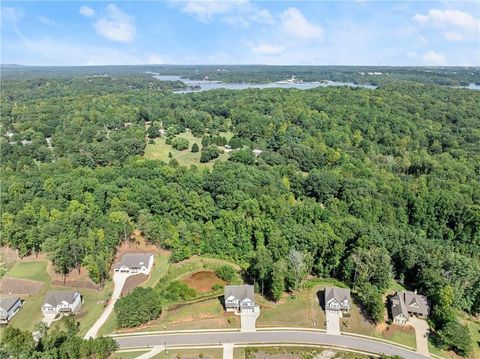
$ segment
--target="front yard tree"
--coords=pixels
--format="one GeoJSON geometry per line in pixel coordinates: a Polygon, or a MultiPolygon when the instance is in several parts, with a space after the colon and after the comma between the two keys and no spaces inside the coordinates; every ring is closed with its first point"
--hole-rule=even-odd
{"type": "Polygon", "coordinates": [[[287,265],[282,258],[273,264],[271,278],[271,293],[273,301],[278,301],[281,297],[285,289],[285,282],[287,271],[287,265]]]}

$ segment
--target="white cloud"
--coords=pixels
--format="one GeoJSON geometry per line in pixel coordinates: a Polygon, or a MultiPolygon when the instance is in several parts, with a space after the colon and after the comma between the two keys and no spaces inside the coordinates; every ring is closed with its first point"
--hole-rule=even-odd
{"type": "Polygon", "coordinates": [[[260,43],[262,44],[252,45],[250,47],[252,52],[256,54],[263,55],[278,55],[284,52],[285,52],[286,48],[282,46],[278,46],[266,43],[260,43]]]}
{"type": "Polygon", "coordinates": [[[436,52],[431,50],[421,55],[421,57],[425,65],[434,66],[443,66],[447,65],[447,59],[445,55],[446,54],[436,52]]]}
{"type": "Polygon", "coordinates": [[[37,19],[39,21],[45,25],[54,26],[58,26],[59,24],[55,21],[45,16],[38,16],[37,19]]]}
{"type": "Polygon", "coordinates": [[[443,35],[446,40],[453,42],[461,42],[465,41],[465,37],[463,34],[456,32],[447,32],[443,33],[443,35]]]}
{"type": "Polygon", "coordinates": [[[1,7],[1,16],[2,20],[7,21],[13,22],[14,23],[18,21],[24,14],[23,10],[19,9],[20,8],[8,7],[1,7]]]}
{"type": "Polygon", "coordinates": [[[273,24],[274,22],[273,18],[270,12],[266,9],[263,9],[251,15],[251,19],[256,22],[266,24],[273,24]]]}
{"type": "Polygon", "coordinates": [[[163,64],[164,62],[163,58],[160,55],[156,54],[152,54],[147,57],[147,63],[150,64],[154,65],[163,64]]]}
{"type": "Polygon", "coordinates": [[[249,4],[249,0],[232,1],[228,1],[216,0],[214,1],[173,1],[174,4],[178,4],[181,8],[182,12],[192,15],[201,21],[207,23],[211,21],[215,15],[226,14],[238,8],[249,4]]]}
{"type": "Polygon", "coordinates": [[[428,39],[425,37],[421,35],[418,36],[418,41],[421,43],[419,44],[426,45],[428,44],[428,39]]]}
{"type": "Polygon", "coordinates": [[[480,26],[480,20],[475,18],[470,14],[457,10],[448,10],[430,9],[426,15],[416,14],[412,19],[420,24],[425,25],[431,25],[444,28],[451,26],[455,26],[461,28],[472,31],[478,31],[480,26]]]}
{"type": "Polygon", "coordinates": [[[79,12],[82,15],[86,17],[94,17],[96,14],[95,10],[91,8],[88,6],[85,5],[80,7],[79,12]]]}
{"type": "Polygon", "coordinates": [[[476,18],[468,13],[457,10],[448,10],[430,9],[426,15],[419,14],[417,13],[412,19],[422,26],[426,27],[427,26],[443,30],[442,35],[447,41],[454,42],[461,42],[470,39],[474,40],[478,42],[480,33],[480,19],[476,18]]]}
{"type": "Polygon", "coordinates": [[[133,42],[136,33],[136,29],[132,17],[124,12],[116,6],[111,4],[106,7],[106,16],[95,22],[94,27],[97,33],[101,36],[109,40],[119,42],[133,42]]]}
{"type": "Polygon", "coordinates": [[[321,39],[324,35],[324,31],[322,27],[318,25],[312,23],[307,20],[303,15],[301,11],[296,8],[292,7],[284,11],[280,15],[281,25],[280,27],[282,32],[287,36],[297,39],[304,40],[308,40],[321,39]]]}

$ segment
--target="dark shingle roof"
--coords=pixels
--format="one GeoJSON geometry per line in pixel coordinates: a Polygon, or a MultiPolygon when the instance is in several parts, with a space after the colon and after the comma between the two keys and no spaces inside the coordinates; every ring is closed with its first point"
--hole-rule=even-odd
{"type": "Polygon", "coordinates": [[[410,291],[401,291],[403,292],[398,292],[395,296],[391,298],[391,307],[393,318],[402,313],[407,319],[410,317],[410,313],[420,314],[424,316],[428,315],[430,311],[430,306],[426,297],[410,291]]]}
{"type": "Polygon", "coordinates": [[[153,254],[149,253],[127,253],[122,256],[122,257],[120,261],[115,264],[115,269],[119,269],[120,267],[125,266],[129,268],[138,268],[144,266],[148,267],[149,262],[150,258],[153,254]]]}
{"type": "Polygon", "coordinates": [[[247,298],[254,300],[254,287],[251,285],[228,285],[224,287],[224,298],[226,299],[231,296],[232,296],[239,300],[240,302],[247,298]]]}
{"type": "Polygon", "coordinates": [[[55,307],[59,304],[65,301],[70,304],[74,302],[77,291],[51,291],[49,292],[47,292],[47,293],[44,304],[49,304],[55,307]]]}
{"type": "Polygon", "coordinates": [[[330,300],[334,298],[337,302],[341,303],[345,300],[346,300],[350,303],[351,302],[350,291],[350,290],[345,288],[331,287],[326,287],[325,290],[325,303],[329,302],[330,300]]]}
{"type": "Polygon", "coordinates": [[[18,297],[9,297],[5,298],[0,298],[0,308],[3,309],[8,312],[15,304],[19,299],[18,297]]]}

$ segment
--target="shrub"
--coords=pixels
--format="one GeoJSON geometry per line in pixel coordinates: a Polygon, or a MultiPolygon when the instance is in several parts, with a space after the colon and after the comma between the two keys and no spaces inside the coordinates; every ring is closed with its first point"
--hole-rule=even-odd
{"type": "Polygon", "coordinates": [[[212,288],[213,291],[217,291],[222,289],[223,287],[224,286],[218,283],[217,283],[213,285],[212,288]]]}
{"type": "Polygon", "coordinates": [[[163,297],[165,301],[170,302],[177,302],[182,300],[185,301],[194,298],[197,294],[196,289],[189,287],[186,283],[179,281],[172,281],[163,292],[163,297]]]}
{"type": "Polygon", "coordinates": [[[189,141],[188,140],[184,138],[177,137],[173,139],[171,143],[172,147],[180,151],[187,149],[188,149],[189,145],[189,141]]]}
{"type": "Polygon", "coordinates": [[[222,265],[215,270],[216,275],[220,278],[227,282],[231,282],[235,277],[235,275],[236,273],[234,268],[228,265],[222,265]]]}
{"type": "Polygon", "coordinates": [[[192,153],[196,153],[199,152],[199,147],[197,143],[193,143],[191,150],[192,153]]]}
{"type": "Polygon", "coordinates": [[[153,288],[143,288],[139,287],[134,289],[131,293],[124,297],[119,299],[115,304],[114,309],[117,316],[117,320],[118,326],[123,328],[128,327],[134,327],[157,318],[161,313],[161,303],[160,298],[157,293],[153,288]]]}
{"type": "Polygon", "coordinates": [[[211,161],[213,159],[218,158],[221,152],[218,148],[218,147],[214,145],[210,145],[202,149],[200,160],[203,163],[211,161]]]}

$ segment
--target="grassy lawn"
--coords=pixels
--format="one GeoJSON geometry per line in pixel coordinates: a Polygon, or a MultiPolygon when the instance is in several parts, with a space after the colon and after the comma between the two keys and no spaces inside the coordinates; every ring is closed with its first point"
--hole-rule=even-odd
{"type": "Polygon", "coordinates": [[[181,358],[188,359],[223,359],[223,350],[219,348],[218,349],[214,348],[185,349],[173,350],[169,350],[167,345],[167,352],[163,352],[153,357],[153,359],[183,359],[181,358]]]}
{"type": "MultiPolygon", "coordinates": [[[[202,147],[201,142],[201,137],[195,137],[190,131],[177,135],[177,137],[184,138],[189,141],[189,148],[185,150],[181,151],[172,148],[172,146],[165,143],[165,138],[156,138],[154,144],[147,144],[145,151],[144,157],[148,159],[157,160],[161,160],[167,162],[170,160],[168,153],[172,152],[172,158],[176,159],[181,166],[199,165],[208,167],[212,167],[215,161],[226,161],[230,155],[226,153],[221,154],[216,160],[205,163],[200,163],[200,152],[202,147]],[[191,153],[191,146],[196,142],[200,149],[200,151],[196,153],[191,153]]],[[[228,141],[234,134],[227,132],[225,133],[220,133],[220,135],[226,137],[228,141]]]]}
{"type": "Polygon", "coordinates": [[[148,352],[149,351],[142,350],[138,350],[140,351],[121,352],[119,352],[115,353],[114,358],[115,359],[134,359],[148,352]]]}
{"type": "Polygon", "coordinates": [[[258,295],[256,299],[261,308],[261,312],[257,322],[257,327],[285,326],[292,327],[299,326],[297,327],[325,328],[325,312],[321,307],[318,295],[323,298],[323,289],[328,285],[335,285],[345,287],[342,283],[335,280],[325,280],[316,279],[304,282],[302,289],[297,292],[294,296],[286,295],[277,303],[271,302],[258,295]]]}
{"type": "MultiPolygon", "coordinates": [[[[92,326],[101,314],[113,290],[113,282],[109,280],[102,290],[103,291],[98,291],[91,289],[80,288],[79,290],[82,296],[83,301],[80,312],[76,315],[76,319],[79,323],[79,331],[78,335],[83,337],[91,326],[92,326]]],[[[52,323],[51,327],[60,326],[62,323],[62,319],[52,323]]],[[[66,290],[71,288],[59,287],[51,287],[50,290],[66,290]]]]}
{"type": "Polygon", "coordinates": [[[45,282],[50,282],[50,278],[47,272],[47,261],[36,261],[34,262],[17,262],[6,274],[6,276],[17,278],[33,280],[45,282]]]}
{"type": "Polygon", "coordinates": [[[476,358],[480,358],[480,322],[475,322],[471,320],[467,320],[466,323],[470,331],[472,339],[473,356],[471,357],[476,358]]]}
{"type": "Polygon", "coordinates": [[[152,287],[156,285],[159,281],[161,277],[165,275],[169,268],[169,257],[165,255],[155,254],[154,257],[154,266],[151,274],[147,281],[146,281],[139,286],[144,287],[152,287]]]}

